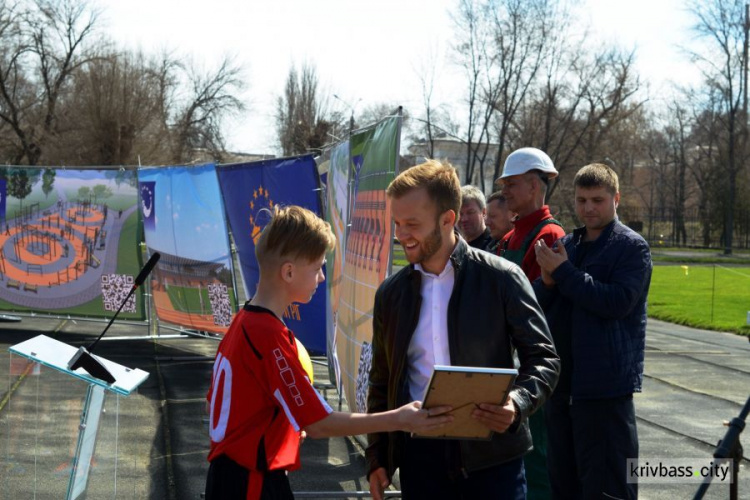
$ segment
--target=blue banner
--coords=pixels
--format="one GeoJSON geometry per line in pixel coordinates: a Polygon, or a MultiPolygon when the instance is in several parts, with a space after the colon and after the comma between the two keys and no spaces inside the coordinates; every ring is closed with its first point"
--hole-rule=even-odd
{"type": "Polygon", "coordinates": [[[156,213],[154,204],[155,190],[155,182],[151,181],[152,182],[140,182],[141,209],[143,217],[143,221],[144,229],[148,231],[155,231],[155,221],[156,213]]]}
{"type": "Polygon", "coordinates": [[[5,221],[6,215],[6,207],[7,185],[7,181],[4,179],[0,179],[0,220],[5,221]]]}
{"type": "Polygon", "coordinates": [[[159,252],[161,257],[151,277],[153,299],[157,315],[160,320],[202,331],[226,333],[236,306],[236,296],[233,283],[233,269],[226,224],[224,219],[221,196],[214,164],[190,167],[167,167],[138,169],[138,177],[145,238],[149,253],[159,252]]]}
{"type": "MultiPolygon", "coordinates": [[[[298,157],[224,166],[217,169],[228,220],[238,252],[246,293],[250,298],[254,293],[260,275],[255,254],[255,243],[261,232],[270,219],[270,209],[276,205],[299,205],[321,215],[316,166],[311,155],[298,157]]],[[[284,321],[310,352],[321,354],[326,353],[326,339],[325,288],[321,286],[308,304],[294,304],[284,313],[284,321]]]]}

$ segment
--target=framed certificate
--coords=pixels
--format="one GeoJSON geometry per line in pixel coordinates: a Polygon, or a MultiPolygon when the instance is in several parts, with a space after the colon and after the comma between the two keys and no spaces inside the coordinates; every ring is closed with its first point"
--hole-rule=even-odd
{"type": "Polygon", "coordinates": [[[447,405],[454,409],[449,413],[454,417],[453,422],[438,430],[415,434],[414,437],[430,438],[487,440],[491,438],[492,431],[470,416],[472,412],[481,403],[488,403],[502,405],[506,402],[509,393],[518,374],[517,369],[507,369],[435,365],[424,399],[423,408],[428,408],[447,405]]]}

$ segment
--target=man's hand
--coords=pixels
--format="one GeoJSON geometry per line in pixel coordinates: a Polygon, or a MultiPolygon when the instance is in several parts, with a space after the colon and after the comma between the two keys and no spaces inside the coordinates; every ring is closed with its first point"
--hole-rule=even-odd
{"type": "Polygon", "coordinates": [[[386,469],[381,467],[374,470],[370,473],[369,480],[369,487],[371,495],[374,500],[383,500],[384,490],[390,485],[390,481],[387,476],[386,469]]]}
{"type": "Polygon", "coordinates": [[[539,239],[535,245],[536,260],[540,267],[543,281],[546,286],[553,286],[555,282],[551,275],[560,265],[568,259],[567,253],[563,244],[558,240],[551,248],[547,246],[543,239],[539,239]]]}
{"type": "Polygon", "coordinates": [[[498,433],[502,433],[506,431],[514,421],[516,413],[515,406],[511,398],[508,398],[505,404],[501,406],[487,403],[480,404],[472,413],[472,417],[479,421],[493,431],[498,433]]]}
{"type": "Polygon", "coordinates": [[[399,408],[396,411],[400,429],[407,432],[418,433],[437,429],[453,421],[453,416],[443,415],[453,409],[448,406],[435,407],[428,409],[422,409],[422,403],[418,401],[414,401],[399,408]]]}

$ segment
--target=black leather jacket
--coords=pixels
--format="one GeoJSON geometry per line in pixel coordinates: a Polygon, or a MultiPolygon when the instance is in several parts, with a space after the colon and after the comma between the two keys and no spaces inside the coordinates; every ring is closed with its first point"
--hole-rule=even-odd
{"type": "MultiPolygon", "coordinates": [[[[462,469],[469,472],[500,464],[521,456],[531,449],[532,443],[526,418],[543,404],[556,385],[560,364],[544,316],[527,279],[519,267],[495,255],[471,248],[461,237],[450,258],[454,269],[454,287],[448,305],[448,335],[451,364],[455,366],[514,368],[513,354],[516,349],[520,361],[519,376],[511,393],[520,417],[509,430],[501,434],[494,434],[490,441],[460,441],[462,469]]],[[[410,341],[418,323],[421,303],[421,274],[410,265],[383,281],[376,294],[373,321],[373,354],[368,397],[368,412],[379,412],[396,408],[410,401],[407,374],[407,352],[410,341]]],[[[385,467],[390,477],[400,464],[404,433],[369,434],[367,452],[368,474],[378,467],[385,467]]]]}

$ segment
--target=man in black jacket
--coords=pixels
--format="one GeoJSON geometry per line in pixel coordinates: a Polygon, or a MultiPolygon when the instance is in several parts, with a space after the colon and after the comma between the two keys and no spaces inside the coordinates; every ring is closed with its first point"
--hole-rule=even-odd
{"type": "Polygon", "coordinates": [[[522,457],[532,447],[526,418],[541,406],[555,386],[559,370],[559,359],[552,344],[546,322],[528,281],[519,267],[494,255],[471,248],[453,229],[461,203],[460,183],[453,167],[433,160],[403,171],[387,188],[397,235],[410,265],[383,281],[376,294],[373,318],[373,354],[368,397],[368,412],[376,412],[396,407],[400,402],[423,398],[434,365],[471,366],[513,368],[516,350],[520,361],[519,375],[507,401],[501,405],[481,403],[471,415],[494,432],[490,441],[415,439],[403,433],[370,434],[366,453],[370,491],[376,500],[381,498],[396,469],[399,467],[403,499],[525,498],[526,486],[522,457]]]}

